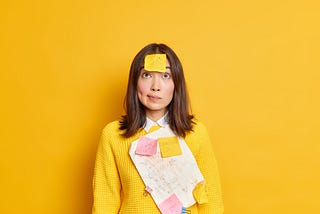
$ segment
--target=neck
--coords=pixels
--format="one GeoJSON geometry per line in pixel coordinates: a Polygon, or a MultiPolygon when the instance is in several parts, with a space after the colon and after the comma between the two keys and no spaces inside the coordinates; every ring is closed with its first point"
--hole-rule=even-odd
{"type": "Polygon", "coordinates": [[[147,113],[146,111],[146,116],[150,119],[155,122],[159,120],[161,118],[167,113],[165,112],[156,112],[148,111],[147,113]]]}

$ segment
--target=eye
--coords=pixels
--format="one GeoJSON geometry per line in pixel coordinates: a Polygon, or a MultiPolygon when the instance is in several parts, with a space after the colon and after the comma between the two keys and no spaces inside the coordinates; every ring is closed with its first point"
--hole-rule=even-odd
{"type": "Polygon", "coordinates": [[[162,76],[163,79],[170,79],[171,77],[172,76],[168,73],[164,73],[162,76]]]}
{"type": "Polygon", "coordinates": [[[147,72],[146,72],[142,74],[142,78],[147,78],[145,79],[151,78],[151,74],[147,72]]]}

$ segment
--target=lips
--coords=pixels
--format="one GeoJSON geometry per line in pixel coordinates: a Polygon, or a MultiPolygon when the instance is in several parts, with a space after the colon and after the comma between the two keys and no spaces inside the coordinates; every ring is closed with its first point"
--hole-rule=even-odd
{"type": "Polygon", "coordinates": [[[161,97],[153,95],[147,95],[148,98],[152,100],[156,101],[161,99],[161,97]]]}

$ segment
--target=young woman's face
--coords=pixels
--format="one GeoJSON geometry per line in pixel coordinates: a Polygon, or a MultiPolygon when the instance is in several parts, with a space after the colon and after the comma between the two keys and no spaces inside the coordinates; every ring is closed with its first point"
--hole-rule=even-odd
{"type": "MultiPolygon", "coordinates": [[[[141,69],[140,74],[137,85],[137,89],[138,97],[140,101],[144,106],[146,110],[146,116],[155,121],[161,118],[167,111],[167,107],[170,103],[173,97],[174,89],[174,83],[172,78],[170,69],[167,69],[165,73],[157,72],[152,72],[141,69]]],[[[171,66],[170,65],[167,59],[167,66],[171,66]]]]}

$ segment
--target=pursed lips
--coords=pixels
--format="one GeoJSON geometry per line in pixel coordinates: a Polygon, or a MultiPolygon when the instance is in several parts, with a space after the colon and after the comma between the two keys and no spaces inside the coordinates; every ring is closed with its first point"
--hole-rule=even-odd
{"type": "Polygon", "coordinates": [[[147,95],[148,98],[155,100],[161,99],[161,97],[154,95],[147,95]]]}

